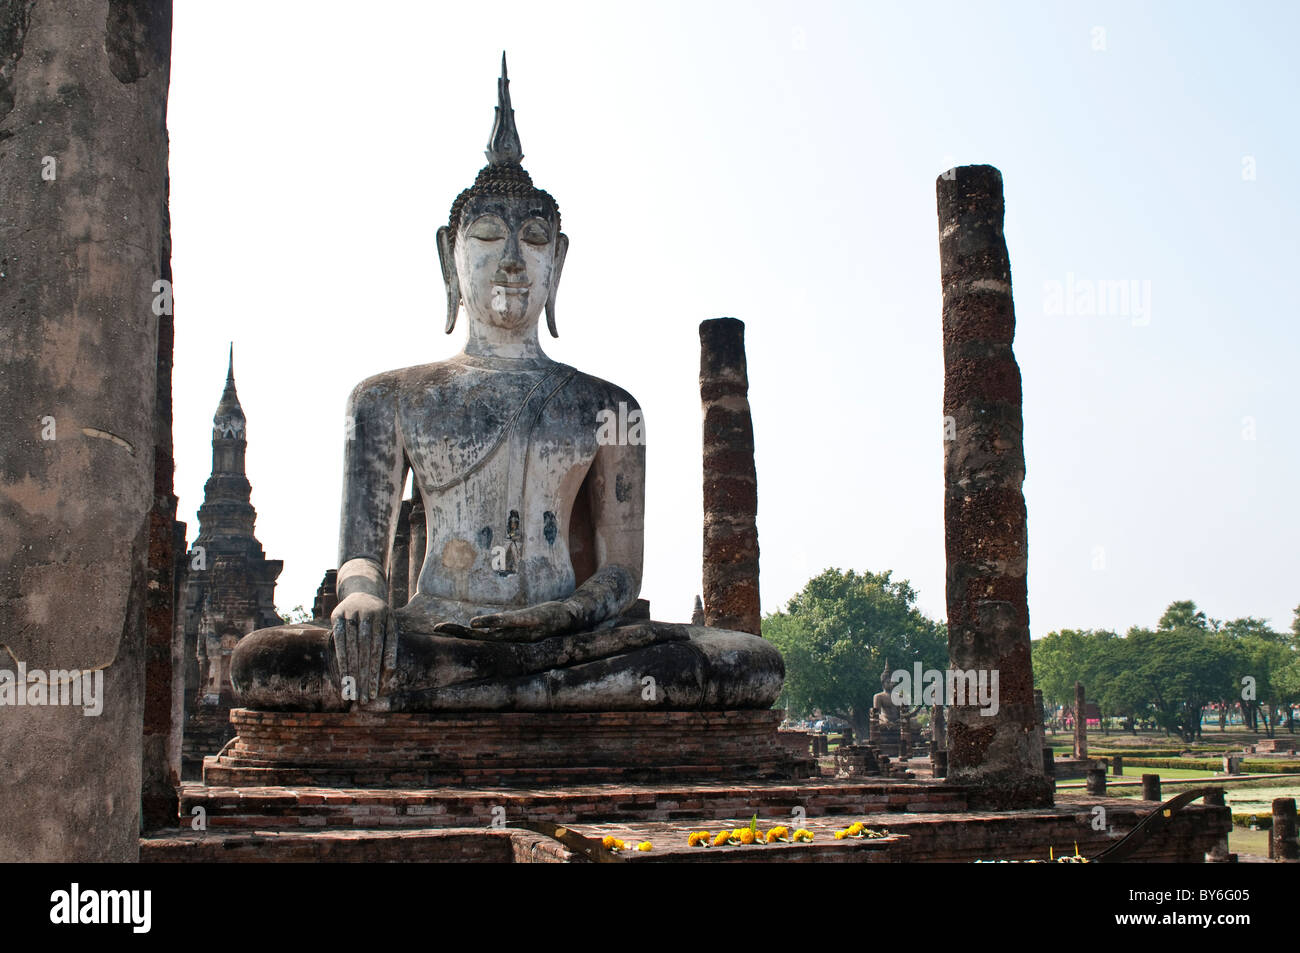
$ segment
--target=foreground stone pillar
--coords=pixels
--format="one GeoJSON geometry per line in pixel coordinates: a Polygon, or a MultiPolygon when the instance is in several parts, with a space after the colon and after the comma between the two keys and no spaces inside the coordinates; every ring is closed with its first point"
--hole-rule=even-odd
{"type": "Polygon", "coordinates": [[[1087,724],[1085,688],[1081,682],[1076,682],[1075,691],[1074,730],[1074,740],[1073,757],[1081,759],[1087,759],[1087,724]]]}
{"type": "MultiPolygon", "coordinates": [[[[138,858],[145,688],[145,620],[158,427],[159,312],[170,309],[170,289],[159,288],[166,245],[167,105],[172,4],[110,0],[41,0],[0,6],[0,408],[0,643],[0,670],[26,673],[20,686],[30,699],[49,698],[43,683],[50,672],[68,700],[81,688],[82,704],[39,704],[0,708],[0,767],[6,796],[0,816],[0,861],[132,861],[138,858]],[[84,703],[87,686],[98,697],[95,707],[84,703]]],[[[151,731],[151,749],[157,756],[165,734],[161,709],[151,731]]],[[[165,549],[172,526],[155,520],[165,549]]],[[[159,552],[155,581],[165,586],[159,552]]]]}
{"type": "Polygon", "coordinates": [[[1033,689],[1027,597],[1027,527],[1022,485],[1025,473],[1020,373],[1012,351],[1015,324],[1008,255],[1002,231],[1004,212],[1001,174],[989,165],[952,169],[936,181],[943,290],[945,521],[950,669],[998,674],[998,712],[986,716],[976,704],[951,705],[948,714],[949,779],[968,785],[971,808],[1013,808],[1051,804],[1053,788],[1045,775],[1033,689]]]}
{"type": "Polygon", "coordinates": [[[700,387],[703,410],[704,545],[703,552],[703,599],[706,626],[760,634],[759,551],[756,524],[757,500],[753,429],[747,396],[748,386],[743,323],[733,317],[702,321],[699,329],[701,344],[700,387]]]}

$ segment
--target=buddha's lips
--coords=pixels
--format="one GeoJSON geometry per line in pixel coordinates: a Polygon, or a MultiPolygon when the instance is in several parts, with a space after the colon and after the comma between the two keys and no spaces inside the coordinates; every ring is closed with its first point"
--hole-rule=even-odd
{"type": "Polygon", "coordinates": [[[493,284],[493,288],[494,292],[515,294],[523,293],[530,289],[531,283],[508,283],[502,282],[493,284]]]}

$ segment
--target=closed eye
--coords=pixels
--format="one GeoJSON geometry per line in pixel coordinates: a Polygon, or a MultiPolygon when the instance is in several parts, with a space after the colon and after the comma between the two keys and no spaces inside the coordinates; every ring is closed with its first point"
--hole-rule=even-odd
{"type": "Polygon", "coordinates": [[[467,232],[468,237],[478,240],[490,242],[504,240],[507,233],[504,224],[494,216],[484,216],[472,222],[467,232]]]}

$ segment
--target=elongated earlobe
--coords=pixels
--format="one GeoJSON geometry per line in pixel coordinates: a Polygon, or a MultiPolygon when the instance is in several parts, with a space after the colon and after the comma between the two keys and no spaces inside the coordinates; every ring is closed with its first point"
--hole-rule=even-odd
{"type": "Polygon", "coordinates": [[[442,226],[437,230],[436,237],[439,260],[446,291],[447,309],[445,331],[448,335],[453,332],[457,319],[460,302],[460,292],[452,242],[453,236],[448,226],[442,226]]]}
{"type": "Polygon", "coordinates": [[[555,317],[555,302],[562,271],[569,244],[569,240],[565,234],[561,233],[557,236],[557,242],[550,291],[546,305],[546,312],[548,329],[552,337],[558,338],[555,317]]]}

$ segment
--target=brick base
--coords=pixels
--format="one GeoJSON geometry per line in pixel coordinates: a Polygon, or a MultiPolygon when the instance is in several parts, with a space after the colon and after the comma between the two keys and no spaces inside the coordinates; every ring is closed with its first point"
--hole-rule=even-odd
{"type": "MultiPolygon", "coordinates": [[[[705,789],[676,792],[678,820],[649,820],[674,812],[647,810],[645,819],[590,818],[565,825],[591,839],[611,834],[633,844],[647,839],[655,846],[650,853],[627,852],[622,859],[635,862],[968,862],[976,860],[1046,860],[1053,849],[1058,857],[1075,851],[1092,858],[1117,841],[1158,803],[1111,799],[1083,799],[1046,809],[1014,812],[885,813],[874,786],[844,785],[840,791],[758,791],[732,790],[728,798],[711,799],[705,789]],[[789,797],[803,793],[808,816],[803,825],[815,833],[813,844],[690,849],[685,843],[689,831],[746,826],[751,813],[758,813],[762,829],[789,822],[789,797]],[[895,836],[883,841],[834,841],[833,832],[855,821],[889,829],[895,836]],[[1106,807],[1109,830],[1093,828],[1097,803],[1106,807]],[[820,814],[821,805],[838,807],[833,814],[820,814]],[[844,809],[851,800],[862,804],[856,811],[844,809]]],[[[286,814],[244,818],[249,824],[228,825],[231,815],[212,815],[209,831],[176,833],[141,839],[142,862],[447,861],[536,862],[582,861],[558,842],[527,830],[490,827],[491,821],[554,818],[557,812],[544,810],[540,797],[534,804],[504,803],[506,815],[469,826],[458,813],[456,827],[434,826],[451,818],[425,815],[422,827],[389,826],[395,804],[373,805],[380,813],[355,815],[358,828],[314,827],[308,817],[320,822],[330,815],[306,812],[300,824],[286,824],[286,814]]],[[[1227,808],[1193,805],[1174,818],[1170,827],[1145,843],[1129,862],[1197,863],[1224,845],[1231,823],[1227,808]]],[[[299,799],[307,812],[323,793],[345,798],[361,792],[276,792],[281,799],[299,799]]],[[[656,799],[647,792],[625,792],[618,796],[652,807],[656,799]]],[[[465,796],[465,801],[490,799],[489,791],[465,796]]],[[[234,792],[220,796],[233,808],[238,798],[234,792]]],[[[908,797],[919,798],[918,786],[908,785],[908,797]]],[[[586,810],[604,814],[594,802],[586,810]]]]}
{"type": "Polygon", "coordinates": [[[571,825],[590,822],[631,823],[735,817],[747,822],[750,816],[791,818],[796,807],[810,817],[864,812],[874,813],[899,812],[949,813],[967,810],[964,789],[939,782],[859,782],[806,780],[798,782],[757,781],[745,783],[693,782],[677,785],[596,785],[533,789],[508,788],[348,789],[297,787],[223,787],[186,783],[181,787],[180,812],[185,828],[200,807],[208,829],[283,830],[322,828],[386,828],[483,827],[525,821],[571,825]]]}
{"type": "Polygon", "coordinates": [[[234,709],[229,717],[238,737],[222,754],[204,759],[203,780],[209,786],[287,786],[416,788],[444,785],[562,785],[602,783],[674,782],[690,779],[796,779],[814,774],[814,761],[794,754],[778,737],[781,711],[425,714],[403,713],[290,713],[234,709]]]}

